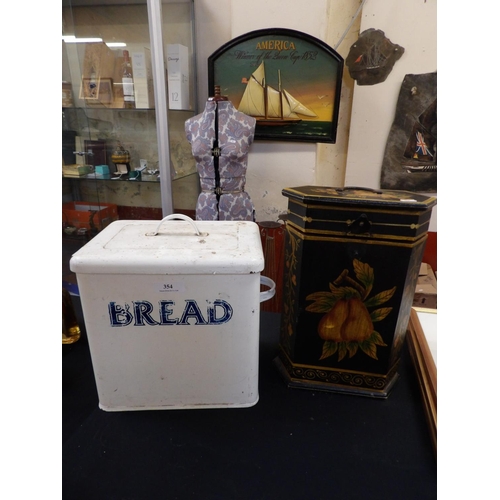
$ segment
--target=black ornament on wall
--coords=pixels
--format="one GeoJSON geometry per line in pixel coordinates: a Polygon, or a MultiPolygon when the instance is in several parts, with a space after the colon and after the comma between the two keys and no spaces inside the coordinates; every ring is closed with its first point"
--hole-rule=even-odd
{"type": "Polygon", "coordinates": [[[383,160],[380,186],[384,189],[393,189],[426,192],[437,192],[437,72],[422,74],[407,74],[403,81],[397,103],[395,117],[389,133],[383,160]]]}
{"type": "Polygon", "coordinates": [[[346,62],[351,77],[357,81],[358,85],[372,85],[380,83],[386,80],[393,68],[395,63],[401,58],[404,53],[405,49],[397,44],[393,44],[385,35],[383,31],[371,28],[361,33],[357,41],[351,47],[346,62]]]}

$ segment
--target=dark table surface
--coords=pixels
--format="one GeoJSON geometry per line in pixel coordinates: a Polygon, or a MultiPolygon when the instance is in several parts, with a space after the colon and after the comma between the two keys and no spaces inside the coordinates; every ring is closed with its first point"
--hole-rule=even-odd
{"type": "MultiPolygon", "coordinates": [[[[85,329],[78,343],[63,347],[63,369],[62,408],[63,412],[62,483],[64,499],[118,499],[122,500],[157,499],[249,500],[270,499],[304,499],[420,500],[437,498],[437,465],[415,372],[405,345],[399,370],[400,377],[388,399],[384,400],[325,392],[288,388],[273,364],[278,348],[280,314],[261,312],[261,342],[260,357],[259,402],[251,408],[114,412],[100,411],[85,329]]],[[[79,299],[73,297],[80,323],[84,326],[79,299]]]]}

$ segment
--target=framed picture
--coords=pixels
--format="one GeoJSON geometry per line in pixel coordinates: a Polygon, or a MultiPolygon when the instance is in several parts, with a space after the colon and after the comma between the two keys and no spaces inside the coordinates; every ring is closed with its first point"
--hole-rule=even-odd
{"type": "Polygon", "coordinates": [[[113,83],[111,78],[100,78],[96,79],[88,78],[82,78],[82,81],[80,89],[80,99],[84,99],[89,104],[111,104],[113,101],[113,83]]]}
{"type": "Polygon", "coordinates": [[[97,101],[98,95],[99,79],[91,78],[82,78],[79,98],[88,101],[97,101]]]}
{"type": "Polygon", "coordinates": [[[338,120],[343,67],[343,58],[332,48],[322,41],[300,31],[278,28],[272,28],[253,31],[236,38],[221,47],[208,58],[209,95],[214,96],[215,86],[220,86],[220,93],[228,98],[238,110],[256,118],[255,139],[335,143],[338,120]]]}
{"type": "Polygon", "coordinates": [[[431,434],[432,441],[435,451],[437,451],[437,372],[436,359],[429,345],[430,339],[435,347],[437,340],[437,310],[412,308],[408,328],[408,347],[412,361],[416,371],[423,401],[427,421],[431,434]],[[419,318],[425,319],[427,335],[419,318]],[[436,315],[435,319],[432,315],[436,315]]]}

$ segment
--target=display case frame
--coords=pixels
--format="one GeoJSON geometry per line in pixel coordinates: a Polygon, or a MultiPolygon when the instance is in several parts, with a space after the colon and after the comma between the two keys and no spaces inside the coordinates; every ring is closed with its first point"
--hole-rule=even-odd
{"type": "Polygon", "coordinates": [[[82,147],[74,147],[74,164],[90,164],[91,170],[88,175],[64,180],[64,185],[72,184],[63,197],[63,201],[75,200],[74,194],[86,194],[92,198],[88,201],[110,201],[107,197],[119,192],[125,208],[150,207],[161,211],[160,217],[173,212],[174,192],[177,184],[181,185],[180,192],[184,196],[186,192],[194,207],[199,189],[194,159],[189,153],[189,145],[185,139],[183,129],[184,121],[195,114],[197,105],[196,86],[196,63],[194,43],[194,0],[142,0],[126,1],[102,0],[98,2],[86,0],[63,0],[63,122],[74,122],[65,130],[75,130],[82,147]],[[188,110],[171,110],[166,104],[166,45],[175,42],[184,43],[189,49],[189,67],[191,82],[190,104],[188,110]],[[149,97],[142,106],[135,109],[125,109],[121,106],[120,49],[109,43],[122,40],[131,51],[143,50],[146,54],[146,66],[143,74],[149,97]],[[100,175],[93,169],[97,166],[84,146],[84,141],[105,139],[109,169],[112,173],[111,152],[120,141],[131,154],[131,169],[135,174],[129,178],[114,178],[100,175]],[[83,83],[90,83],[92,76],[96,86],[96,96],[85,95],[83,83]],[[133,181],[137,188],[131,191],[123,181],[133,181]],[[88,38],[84,44],[70,43],[76,38],[88,38]],[[175,22],[176,30],[172,35],[166,25],[175,22]],[[75,117],[78,113],[87,115],[75,117]]]}

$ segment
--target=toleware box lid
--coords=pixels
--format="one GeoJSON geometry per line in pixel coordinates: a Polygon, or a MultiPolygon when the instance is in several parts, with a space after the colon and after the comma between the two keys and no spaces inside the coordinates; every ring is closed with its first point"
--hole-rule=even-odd
{"type": "Polygon", "coordinates": [[[303,186],[283,189],[282,194],[289,198],[287,223],[308,233],[335,235],[353,237],[414,240],[424,236],[428,229],[433,207],[437,201],[435,197],[429,196],[407,191],[387,190],[379,190],[357,187],[303,186]]]}
{"type": "Polygon", "coordinates": [[[286,188],[282,191],[285,196],[305,203],[312,202],[320,204],[361,205],[387,208],[400,209],[413,209],[418,210],[427,209],[433,207],[437,201],[435,197],[429,196],[407,191],[389,190],[381,190],[359,187],[346,187],[302,186],[303,187],[286,188]]]}
{"type": "Polygon", "coordinates": [[[125,220],[113,222],[73,255],[70,262],[70,268],[74,273],[149,274],[244,274],[261,272],[265,266],[259,230],[257,224],[247,221],[195,221],[184,215],[174,214],[159,221],[125,220]]]}

